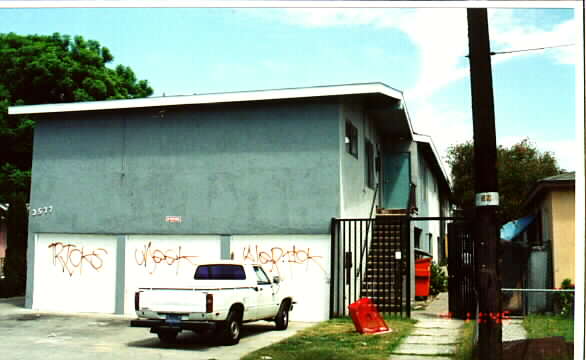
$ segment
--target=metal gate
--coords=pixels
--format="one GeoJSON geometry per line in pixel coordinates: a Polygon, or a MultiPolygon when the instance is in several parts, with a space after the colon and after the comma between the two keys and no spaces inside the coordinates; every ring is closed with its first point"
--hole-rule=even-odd
{"type": "Polygon", "coordinates": [[[474,242],[472,237],[471,226],[469,222],[458,221],[453,223],[448,224],[448,269],[449,279],[448,283],[449,299],[449,311],[452,317],[460,319],[474,319],[476,315],[477,303],[477,296],[475,288],[475,267],[474,242]]]}
{"type": "Polygon", "coordinates": [[[375,219],[332,219],[331,228],[332,244],[331,249],[332,279],[330,285],[330,317],[348,316],[348,305],[363,297],[368,297],[372,299],[381,313],[410,317],[408,278],[410,266],[409,261],[409,219],[405,216],[379,216],[375,219]]]}

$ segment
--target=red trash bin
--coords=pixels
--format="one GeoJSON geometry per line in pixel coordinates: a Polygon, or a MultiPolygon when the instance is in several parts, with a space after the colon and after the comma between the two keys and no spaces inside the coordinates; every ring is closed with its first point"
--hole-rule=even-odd
{"type": "Polygon", "coordinates": [[[375,304],[368,298],[362,298],[353,303],[348,306],[349,312],[357,331],[362,334],[378,334],[390,332],[392,331],[381,316],[377,309],[375,304]]]}
{"type": "Polygon", "coordinates": [[[421,297],[425,297],[429,296],[430,285],[431,273],[431,266],[432,258],[429,257],[415,260],[415,273],[416,283],[415,296],[421,297]]]}

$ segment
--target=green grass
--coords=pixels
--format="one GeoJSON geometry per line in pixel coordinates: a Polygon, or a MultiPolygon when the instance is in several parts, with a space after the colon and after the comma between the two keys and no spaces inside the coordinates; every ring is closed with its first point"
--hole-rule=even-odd
{"type": "Polygon", "coordinates": [[[275,360],[359,360],[377,360],[389,358],[392,350],[396,347],[403,337],[407,336],[413,328],[414,320],[391,318],[385,319],[388,325],[393,330],[390,334],[376,335],[362,335],[356,332],[351,318],[343,318],[326,321],[301,331],[291,337],[280,342],[253,352],[242,358],[242,360],[258,360],[271,358],[275,360]]]}
{"type": "Polygon", "coordinates": [[[529,338],[539,338],[555,336],[563,336],[566,341],[573,342],[573,331],[574,323],[573,319],[560,316],[552,316],[532,314],[527,316],[523,321],[523,325],[527,332],[529,338]]]}
{"type": "Polygon", "coordinates": [[[472,360],[474,355],[474,350],[475,346],[474,342],[475,332],[475,321],[468,321],[463,325],[460,335],[462,341],[458,346],[455,354],[453,360],[472,360]]]}

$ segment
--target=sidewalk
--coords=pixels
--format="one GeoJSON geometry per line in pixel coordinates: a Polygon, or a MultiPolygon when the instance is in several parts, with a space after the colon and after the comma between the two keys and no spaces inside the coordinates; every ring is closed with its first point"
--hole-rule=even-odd
{"type": "Polygon", "coordinates": [[[415,329],[412,334],[405,339],[392,353],[389,359],[394,360],[449,360],[455,352],[456,348],[460,341],[460,328],[465,324],[463,320],[450,319],[439,317],[448,313],[448,292],[438,295],[434,301],[422,310],[416,310],[411,312],[411,317],[418,321],[415,325],[415,329]]]}
{"type": "MultiPolygon", "coordinates": [[[[446,292],[438,295],[435,300],[424,309],[412,311],[412,318],[418,321],[415,325],[415,329],[412,334],[405,339],[392,353],[390,359],[393,360],[448,360],[452,359],[457,346],[460,342],[460,329],[465,322],[464,320],[450,319],[445,317],[448,312],[448,293],[446,292]]],[[[522,320],[517,319],[503,320],[502,341],[522,340],[527,338],[527,334],[522,325],[522,320]]]]}

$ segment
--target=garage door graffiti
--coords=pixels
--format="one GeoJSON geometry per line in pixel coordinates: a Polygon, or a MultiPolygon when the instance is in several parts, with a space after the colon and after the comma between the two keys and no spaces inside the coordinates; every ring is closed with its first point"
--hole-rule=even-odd
{"type": "Polygon", "coordinates": [[[58,266],[71,277],[77,272],[81,275],[85,263],[97,272],[104,266],[104,260],[102,257],[108,254],[107,250],[101,248],[97,248],[93,250],[88,250],[81,246],[81,248],[74,244],[65,244],[61,242],[54,242],[48,245],[48,247],[51,251],[51,256],[54,266],[58,266]]]}
{"type": "Polygon", "coordinates": [[[153,246],[152,242],[148,242],[148,244],[145,244],[142,249],[136,248],[134,253],[135,255],[136,264],[143,267],[150,274],[155,274],[158,265],[176,266],[176,274],[179,274],[181,262],[186,263],[192,266],[196,265],[194,261],[198,256],[192,255],[182,255],[182,246],[179,246],[175,249],[160,249],[153,246]]]}
{"type": "Polygon", "coordinates": [[[269,266],[271,267],[266,269],[279,275],[281,275],[281,271],[279,267],[280,264],[304,265],[315,264],[325,275],[327,272],[322,265],[320,260],[322,256],[312,254],[312,248],[299,248],[294,245],[290,248],[274,247],[270,248],[270,250],[264,251],[257,245],[248,245],[242,249],[242,260],[269,266]]]}

